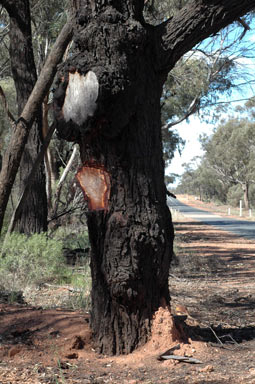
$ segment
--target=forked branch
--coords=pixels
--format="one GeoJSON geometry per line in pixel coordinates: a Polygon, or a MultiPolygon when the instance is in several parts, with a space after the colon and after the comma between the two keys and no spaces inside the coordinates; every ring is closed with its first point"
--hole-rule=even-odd
{"type": "Polygon", "coordinates": [[[254,1],[250,0],[244,0],[241,2],[238,0],[224,0],[220,2],[216,0],[193,0],[184,7],[173,17],[156,28],[157,38],[156,43],[159,47],[157,49],[158,55],[158,62],[159,70],[168,73],[182,56],[193,48],[197,44],[211,35],[215,34],[221,29],[237,20],[240,21],[240,17],[255,9],[254,1]]]}

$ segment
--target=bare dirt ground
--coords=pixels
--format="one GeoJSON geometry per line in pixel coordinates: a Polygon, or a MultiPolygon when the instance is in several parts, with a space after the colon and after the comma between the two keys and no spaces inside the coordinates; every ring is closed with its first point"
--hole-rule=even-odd
{"type": "Polygon", "coordinates": [[[155,318],[151,341],[137,351],[127,356],[112,357],[100,356],[94,351],[89,326],[89,314],[81,311],[72,312],[57,307],[59,296],[67,294],[68,288],[55,288],[45,287],[35,292],[33,299],[25,298],[30,303],[9,305],[2,300],[0,307],[0,384],[29,383],[37,384],[52,383],[68,383],[101,384],[105,383],[124,384],[184,383],[199,384],[248,384],[255,383],[255,284],[254,280],[255,264],[255,245],[250,241],[242,239],[180,216],[175,223],[178,262],[175,262],[170,273],[170,287],[172,298],[172,310],[182,335],[186,335],[186,340],[175,340],[172,330],[172,319],[167,309],[160,309],[155,318]],[[158,361],[158,355],[179,344],[179,349],[173,352],[175,355],[191,357],[200,360],[202,364],[191,364],[174,360],[158,361]],[[55,309],[42,309],[45,303],[55,305],[55,309]]]}

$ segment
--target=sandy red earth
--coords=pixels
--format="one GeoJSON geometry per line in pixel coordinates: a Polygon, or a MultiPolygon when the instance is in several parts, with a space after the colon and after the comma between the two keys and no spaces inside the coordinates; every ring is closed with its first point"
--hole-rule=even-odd
{"type": "Polygon", "coordinates": [[[60,308],[44,309],[46,295],[48,299],[48,307],[52,302],[56,307],[56,297],[65,294],[66,288],[46,288],[37,291],[32,304],[16,304],[10,305],[0,298],[0,367],[0,384],[27,383],[87,383],[144,384],[169,383],[251,384],[255,382],[255,284],[254,280],[255,262],[255,245],[251,242],[179,216],[175,225],[179,262],[175,262],[170,273],[170,288],[172,296],[172,309],[178,329],[173,324],[173,318],[168,309],[160,308],[155,315],[151,339],[147,344],[128,356],[103,356],[96,353],[93,347],[89,325],[89,314],[81,311],[68,311],[60,308]],[[159,356],[166,351],[177,346],[179,347],[170,354],[200,360],[200,364],[193,364],[176,360],[158,360],[159,356]]]}

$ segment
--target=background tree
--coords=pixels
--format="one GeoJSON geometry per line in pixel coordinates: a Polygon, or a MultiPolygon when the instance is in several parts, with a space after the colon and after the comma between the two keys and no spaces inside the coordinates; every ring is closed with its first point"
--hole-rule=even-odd
{"type": "Polygon", "coordinates": [[[229,186],[239,184],[242,188],[245,207],[249,209],[249,188],[251,184],[255,182],[255,148],[254,123],[250,122],[246,119],[230,119],[227,123],[218,126],[214,134],[203,142],[203,148],[206,152],[205,156],[209,166],[213,169],[219,180],[224,184],[229,186]]]}
{"type": "Polygon", "coordinates": [[[254,98],[252,98],[243,106],[236,107],[236,115],[240,113],[239,117],[231,117],[220,124],[215,129],[213,134],[209,137],[205,135],[201,137],[202,146],[205,152],[201,158],[201,162],[197,164],[193,163],[187,165],[184,173],[176,190],[177,193],[185,193],[200,194],[201,199],[217,200],[223,203],[227,203],[236,206],[243,197],[245,202],[245,206],[248,210],[250,203],[250,197],[254,195],[254,189],[253,185],[255,180],[255,161],[254,118],[254,98]]]}
{"type": "MultiPolygon", "coordinates": [[[[2,1],[3,5],[10,14],[10,26],[7,18],[4,30],[9,31],[10,59],[12,73],[16,88],[18,107],[18,114],[20,115],[31,92],[35,84],[37,77],[48,53],[48,51],[55,39],[59,29],[65,20],[63,20],[64,8],[65,2],[44,3],[31,1],[33,28],[33,38],[36,56],[36,64],[34,57],[34,52],[32,44],[32,38],[31,21],[29,1],[19,3],[10,1],[2,1]]],[[[47,228],[47,203],[46,196],[44,163],[42,162],[37,171],[27,197],[22,204],[16,219],[16,228],[21,232],[29,233],[45,231],[47,228]]],[[[42,106],[39,106],[36,119],[33,125],[29,136],[22,159],[20,169],[19,196],[23,192],[27,183],[27,179],[47,132],[48,118],[46,113],[42,122],[42,106]],[[43,133],[43,121],[45,129],[43,133]]],[[[5,34],[2,38],[7,38],[5,34]]],[[[50,164],[47,160],[45,164],[50,164]]]]}
{"type": "Polygon", "coordinates": [[[199,196],[200,200],[212,200],[224,203],[227,201],[228,185],[224,184],[221,180],[219,180],[215,172],[209,165],[207,160],[203,156],[199,165],[193,162],[186,164],[184,172],[180,179],[180,182],[176,188],[175,192],[181,194],[189,194],[199,196]]]}
{"type": "MultiPolygon", "coordinates": [[[[35,66],[32,43],[32,37],[29,0],[23,1],[6,1],[4,4],[10,16],[10,57],[12,73],[16,89],[18,109],[18,115],[20,115],[33,89],[37,79],[36,66],[35,66]]],[[[27,234],[36,232],[47,231],[47,204],[45,182],[44,164],[42,162],[39,167],[34,178],[26,199],[22,206],[16,225],[19,232],[23,232],[27,234]]],[[[38,108],[37,114],[33,125],[22,157],[19,176],[20,176],[20,195],[26,186],[28,176],[31,170],[42,144],[42,109],[38,108]]]]}
{"type": "Polygon", "coordinates": [[[55,97],[55,115],[59,134],[67,140],[78,142],[80,146],[82,167],[77,175],[89,203],[88,225],[91,245],[92,289],[92,313],[91,322],[94,338],[100,351],[106,353],[127,353],[146,341],[149,335],[152,316],[159,306],[169,304],[168,273],[172,252],[173,232],[169,210],[166,204],[161,139],[160,101],[164,82],[178,60],[196,44],[252,9],[254,5],[249,1],[226,1],[220,2],[190,1],[171,18],[156,27],[147,24],[143,16],[144,0],[119,0],[99,1],[79,0],[74,3],[76,11],[75,38],[74,54],[60,70],[55,97]]]}
{"type": "Polygon", "coordinates": [[[24,149],[31,127],[36,116],[37,112],[49,90],[54,78],[57,68],[58,63],[60,62],[67,47],[72,37],[72,24],[70,19],[62,29],[48,56],[44,66],[29,98],[18,120],[15,124],[10,140],[9,144],[3,156],[2,165],[0,176],[0,230],[2,230],[4,216],[7,208],[8,201],[15,179],[24,149]]]}

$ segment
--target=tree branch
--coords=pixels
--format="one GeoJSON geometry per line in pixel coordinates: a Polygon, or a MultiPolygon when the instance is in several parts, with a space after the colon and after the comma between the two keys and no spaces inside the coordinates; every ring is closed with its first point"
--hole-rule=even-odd
{"type": "Polygon", "coordinates": [[[74,146],[71,156],[58,183],[57,189],[54,197],[55,203],[52,215],[55,216],[57,216],[58,206],[59,201],[62,188],[64,182],[70,170],[75,158],[76,154],[78,150],[77,146],[74,146]]]}
{"type": "Polygon", "coordinates": [[[255,9],[254,1],[250,0],[244,0],[241,2],[238,0],[225,0],[221,1],[215,0],[193,0],[180,10],[176,15],[166,22],[156,28],[156,32],[157,36],[155,44],[158,44],[159,48],[157,48],[158,60],[157,66],[159,71],[167,73],[172,69],[177,61],[197,44],[213,34],[215,34],[221,29],[237,20],[239,21],[241,16],[255,9]]]}
{"type": "Polygon", "coordinates": [[[174,126],[179,124],[185,120],[190,116],[195,113],[198,109],[199,102],[200,98],[200,95],[197,95],[192,101],[187,110],[185,114],[179,119],[173,122],[168,123],[163,126],[162,129],[169,129],[174,126]]]}

